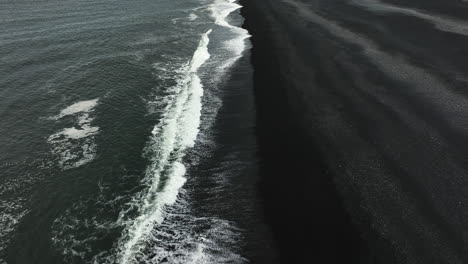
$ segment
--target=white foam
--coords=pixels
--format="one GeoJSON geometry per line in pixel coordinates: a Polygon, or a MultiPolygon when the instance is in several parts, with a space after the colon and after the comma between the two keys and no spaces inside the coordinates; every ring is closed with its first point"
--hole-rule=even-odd
{"type": "Polygon", "coordinates": [[[197,19],[198,17],[195,13],[191,13],[188,18],[190,21],[193,21],[197,19]]]}
{"type": "Polygon", "coordinates": [[[61,111],[59,115],[55,116],[53,119],[57,120],[63,117],[73,115],[77,115],[77,123],[72,127],[65,128],[58,132],[52,135],[47,140],[52,146],[51,152],[59,158],[57,162],[62,169],[76,168],[92,161],[96,155],[96,145],[94,141],[94,137],[99,131],[99,127],[90,125],[94,119],[90,117],[90,112],[93,111],[98,102],[98,98],[93,100],[83,101],[72,104],[61,111]]]}
{"type": "Polygon", "coordinates": [[[98,99],[92,99],[94,100],[82,101],[78,102],[71,105],[62,110],[58,116],[56,117],[57,119],[61,118],[65,116],[73,115],[81,112],[85,112],[86,113],[92,111],[97,104],[98,103],[98,99]]]}
{"type": "Polygon", "coordinates": [[[65,128],[61,131],[57,133],[50,136],[48,140],[50,142],[56,141],[62,139],[79,139],[94,135],[98,133],[99,129],[99,127],[91,126],[90,123],[94,120],[90,118],[88,114],[83,114],[83,115],[79,117],[79,121],[77,126],[78,128],[75,127],[65,128]]]}
{"type": "Polygon", "coordinates": [[[232,2],[224,0],[216,0],[211,7],[213,17],[215,18],[215,23],[221,26],[223,26],[229,28],[235,28],[235,27],[229,24],[226,19],[230,14],[236,10],[241,8],[242,6],[232,2]]]}
{"type": "Polygon", "coordinates": [[[66,138],[73,139],[78,139],[90,136],[96,134],[99,130],[99,128],[97,127],[92,127],[88,125],[86,125],[79,129],[73,127],[71,128],[65,128],[60,134],[65,136],[66,138]]]}
{"type": "Polygon", "coordinates": [[[227,221],[209,217],[203,218],[197,218],[187,214],[182,214],[169,212],[167,218],[178,226],[164,224],[152,232],[152,236],[155,242],[149,249],[154,257],[150,258],[142,258],[140,263],[151,263],[194,264],[229,263],[245,263],[248,261],[232,251],[230,251],[238,245],[238,230],[232,227],[230,223],[227,221]],[[193,233],[193,229],[201,229],[204,231],[193,233]]]}
{"type": "Polygon", "coordinates": [[[97,149],[96,150],[96,145],[93,140],[88,139],[81,143],[77,143],[64,139],[65,140],[50,141],[51,144],[53,144],[52,153],[58,157],[57,164],[63,169],[67,169],[76,168],[81,166],[90,162],[95,158],[97,149]]]}
{"type": "Polygon", "coordinates": [[[148,188],[136,195],[129,206],[138,208],[139,215],[134,219],[125,220],[125,209],[121,214],[119,221],[124,221],[126,227],[119,242],[117,262],[124,264],[137,262],[137,256],[144,250],[147,239],[155,225],[161,224],[164,218],[164,211],[165,207],[172,204],[176,201],[179,190],[185,182],[185,167],[181,162],[186,149],[194,145],[199,130],[201,110],[201,99],[203,92],[201,81],[197,74],[198,69],[211,57],[208,51],[210,29],[202,37],[198,46],[190,62],[181,69],[185,73],[174,88],[174,92],[177,96],[172,97],[173,101],[169,103],[160,124],[153,129],[151,141],[147,148],[148,155],[151,159],[151,165],[148,167],[144,181],[148,188]],[[161,176],[166,176],[163,180],[161,176]]]}
{"type": "Polygon", "coordinates": [[[223,69],[231,67],[242,55],[246,47],[245,40],[251,37],[251,36],[247,30],[241,27],[235,26],[230,24],[227,20],[229,15],[243,6],[237,4],[235,0],[216,0],[210,7],[212,15],[215,20],[215,24],[229,29],[233,32],[234,36],[233,38],[224,42],[224,45],[232,54],[231,58],[226,60],[226,62],[220,67],[223,69]]]}

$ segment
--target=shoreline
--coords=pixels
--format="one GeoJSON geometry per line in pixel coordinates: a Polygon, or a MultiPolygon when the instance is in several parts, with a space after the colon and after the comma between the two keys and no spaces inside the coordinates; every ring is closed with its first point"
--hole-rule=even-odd
{"type": "Polygon", "coordinates": [[[268,23],[256,1],[239,0],[242,6],[241,13],[245,20],[243,27],[247,29],[252,36],[251,63],[254,70],[254,93],[257,116],[256,135],[259,146],[258,155],[260,162],[260,180],[258,184],[266,221],[271,228],[279,250],[281,263],[308,263],[313,259],[330,263],[339,263],[344,260],[350,263],[376,263],[370,255],[366,246],[344,207],[342,199],[335,185],[318,147],[306,131],[301,115],[300,92],[289,88],[288,71],[287,65],[281,63],[281,54],[277,52],[283,48],[274,35],[275,26],[268,23]]]}

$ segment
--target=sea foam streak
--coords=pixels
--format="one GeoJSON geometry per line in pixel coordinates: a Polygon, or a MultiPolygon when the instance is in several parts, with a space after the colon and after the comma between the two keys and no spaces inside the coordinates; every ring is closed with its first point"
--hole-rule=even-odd
{"type": "Polygon", "coordinates": [[[185,73],[174,88],[174,96],[172,101],[168,106],[160,123],[153,129],[151,141],[147,148],[148,155],[152,161],[147,170],[143,183],[148,187],[135,196],[128,208],[137,208],[138,214],[136,218],[126,219],[127,211],[123,211],[119,219],[126,226],[119,241],[117,263],[138,263],[138,257],[145,248],[145,242],[155,225],[161,224],[164,218],[164,207],[176,203],[179,190],[185,182],[185,167],[182,163],[182,159],[187,148],[193,147],[199,130],[201,111],[201,98],[203,94],[203,87],[197,71],[210,57],[208,50],[209,36],[211,29],[203,35],[190,62],[182,69],[185,73]]]}
{"type": "Polygon", "coordinates": [[[81,101],[73,104],[67,107],[61,111],[59,115],[54,118],[57,119],[61,118],[65,116],[72,115],[79,113],[86,113],[92,111],[97,104],[98,103],[98,99],[92,99],[94,100],[81,101]]]}

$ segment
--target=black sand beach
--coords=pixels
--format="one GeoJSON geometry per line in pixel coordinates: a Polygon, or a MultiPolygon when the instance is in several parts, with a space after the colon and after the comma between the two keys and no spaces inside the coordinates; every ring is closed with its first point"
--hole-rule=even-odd
{"type": "Polygon", "coordinates": [[[260,147],[261,171],[260,187],[266,214],[280,248],[282,263],[467,263],[467,194],[468,114],[466,48],[468,43],[466,25],[460,14],[468,12],[468,3],[457,1],[413,1],[403,4],[398,1],[370,1],[243,0],[245,26],[252,35],[254,79],[257,113],[257,136],[260,147]]]}

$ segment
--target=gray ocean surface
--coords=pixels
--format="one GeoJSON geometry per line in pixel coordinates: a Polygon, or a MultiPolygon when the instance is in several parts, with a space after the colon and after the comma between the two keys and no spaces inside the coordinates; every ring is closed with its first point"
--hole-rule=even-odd
{"type": "Polygon", "coordinates": [[[257,260],[275,262],[270,236],[261,220],[255,190],[256,161],[254,132],[254,109],[251,91],[251,68],[248,61],[249,35],[241,26],[243,21],[239,14],[239,4],[225,0],[141,0],[137,1],[105,0],[43,0],[0,1],[0,263],[244,263],[257,260]]]}

